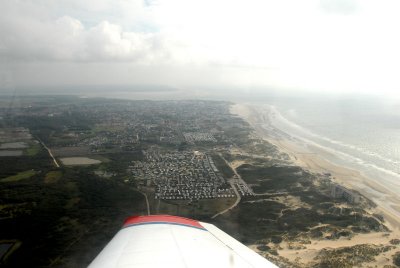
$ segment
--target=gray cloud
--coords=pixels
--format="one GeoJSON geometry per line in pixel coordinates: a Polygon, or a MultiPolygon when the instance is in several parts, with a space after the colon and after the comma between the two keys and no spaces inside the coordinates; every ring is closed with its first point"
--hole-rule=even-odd
{"type": "Polygon", "coordinates": [[[400,5],[399,1],[319,0],[300,1],[296,0],[244,0],[240,1],[218,0],[156,0],[152,1],[128,0],[0,0],[0,88],[85,84],[160,84],[183,88],[219,85],[223,88],[257,86],[272,86],[289,88],[314,88],[320,90],[374,90],[386,87],[393,91],[400,89],[400,83],[398,78],[400,57],[399,51],[400,39],[395,33],[399,24],[398,12],[400,5]]]}
{"type": "Polygon", "coordinates": [[[85,61],[146,61],[156,58],[160,60],[166,55],[163,51],[163,40],[158,34],[152,33],[123,32],[120,26],[104,21],[89,29],[85,29],[81,22],[76,19],[66,16],[64,16],[53,21],[44,23],[40,21],[11,21],[0,23],[7,26],[0,27],[0,35],[5,37],[0,42],[0,55],[4,58],[11,60],[52,60],[85,61]]]}
{"type": "Polygon", "coordinates": [[[130,31],[124,31],[120,25],[103,20],[91,27],[87,27],[79,20],[70,16],[55,17],[56,12],[51,7],[44,7],[40,5],[34,6],[28,1],[17,2],[11,1],[15,4],[0,4],[5,12],[0,18],[0,57],[7,60],[39,61],[129,61],[147,63],[154,60],[162,61],[168,55],[164,40],[161,34],[152,32],[147,33],[130,31]]]}

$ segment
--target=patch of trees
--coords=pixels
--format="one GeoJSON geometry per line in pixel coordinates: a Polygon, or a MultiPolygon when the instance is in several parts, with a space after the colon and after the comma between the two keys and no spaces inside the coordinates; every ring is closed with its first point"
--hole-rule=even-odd
{"type": "Polygon", "coordinates": [[[398,267],[400,267],[400,252],[398,252],[394,254],[393,257],[393,263],[398,267]]]}
{"type": "Polygon", "coordinates": [[[86,267],[89,263],[99,252],[121,226],[125,218],[132,215],[145,213],[145,202],[142,194],[115,180],[99,178],[85,169],[64,169],[62,178],[57,182],[46,185],[40,175],[31,180],[26,180],[16,183],[9,183],[5,186],[0,184],[0,196],[8,196],[5,201],[10,205],[27,203],[31,204],[30,209],[12,218],[0,220],[0,239],[19,239],[23,245],[14,253],[10,257],[4,267],[29,267],[48,266],[51,260],[61,256],[57,264],[66,267],[86,267]],[[67,247],[73,243],[73,247],[67,247]]]}

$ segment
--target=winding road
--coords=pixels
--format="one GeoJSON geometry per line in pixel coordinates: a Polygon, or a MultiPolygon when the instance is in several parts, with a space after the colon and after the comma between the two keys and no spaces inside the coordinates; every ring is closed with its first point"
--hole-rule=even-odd
{"type": "Polygon", "coordinates": [[[213,219],[220,215],[221,215],[236,207],[239,203],[241,201],[241,197],[239,193],[233,183],[234,182],[229,182],[235,193],[237,198],[234,204],[228,208],[216,214],[211,217],[213,219]]]}
{"type": "MultiPolygon", "coordinates": [[[[234,184],[234,180],[232,179],[228,181],[234,191],[237,198],[234,204],[228,208],[216,214],[211,217],[213,219],[220,215],[221,215],[236,207],[239,203],[241,201],[241,197],[237,189],[234,184]]],[[[225,162],[232,170],[236,176],[239,180],[242,180],[240,175],[239,175],[234,167],[220,154],[219,154],[220,156],[225,162]]]]}

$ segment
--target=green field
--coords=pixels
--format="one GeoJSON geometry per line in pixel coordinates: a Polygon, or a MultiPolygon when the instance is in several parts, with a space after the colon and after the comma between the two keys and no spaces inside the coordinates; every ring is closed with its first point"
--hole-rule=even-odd
{"type": "Polygon", "coordinates": [[[35,175],[36,173],[36,171],[32,170],[26,170],[28,171],[19,172],[18,174],[1,179],[0,178],[0,182],[14,182],[22,180],[27,179],[35,175]]]}
{"type": "Polygon", "coordinates": [[[30,146],[30,147],[25,150],[26,155],[30,156],[34,156],[38,154],[41,149],[41,146],[39,144],[35,143],[30,146]]]}
{"type": "Polygon", "coordinates": [[[52,171],[48,172],[45,176],[44,181],[46,184],[50,183],[54,183],[58,181],[62,176],[62,172],[60,171],[52,171]]]}
{"type": "Polygon", "coordinates": [[[220,155],[216,154],[212,154],[212,158],[216,167],[220,171],[224,178],[230,178],[234,176],[235,175],[231,168],[220,155]]]}

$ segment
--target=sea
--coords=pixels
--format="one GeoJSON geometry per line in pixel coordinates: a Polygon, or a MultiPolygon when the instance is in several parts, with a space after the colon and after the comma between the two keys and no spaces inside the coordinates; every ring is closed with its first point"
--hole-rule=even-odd
{"type": "Polygon", "coordinates": [[[298,96],[273,96],[262,100],[263,106],[268,110],[269,124],[278,129],[299,140],[316,145],[336,156],[328,160],[357,169],[370,176],[376,177],[377,179],[400,180],[400,99],[392,99],[379,96],[328,96],[330,95],[318,96],[310,94],[298,96]]]}

